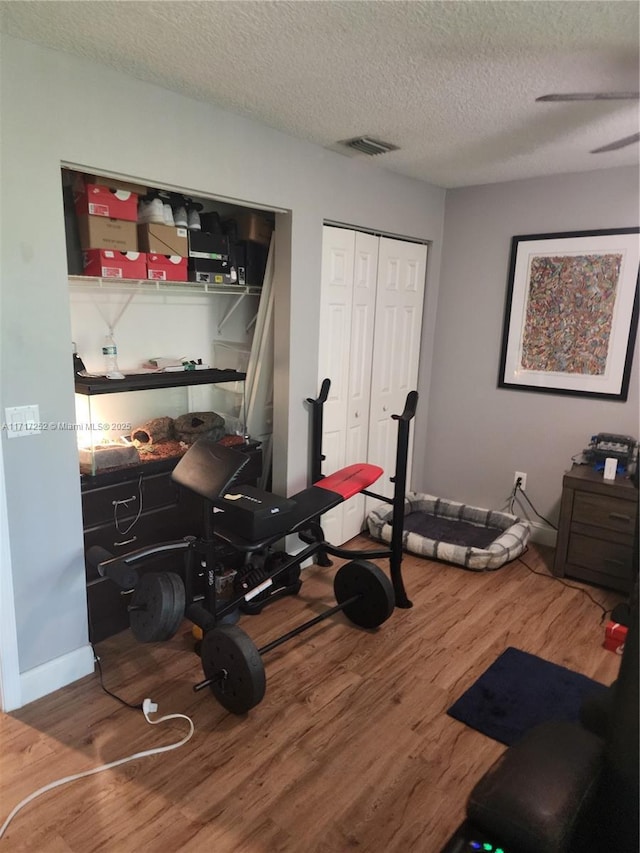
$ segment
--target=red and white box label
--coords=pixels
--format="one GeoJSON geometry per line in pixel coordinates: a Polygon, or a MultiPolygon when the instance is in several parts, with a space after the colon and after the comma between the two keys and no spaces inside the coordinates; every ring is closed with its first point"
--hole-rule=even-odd
{"type": "Polygon", "coordinates": [[[137,194],[123,190],[113,190],[103,185],[87,183],[82,185],[75,193],[75,204],[78,215],[86,214],[128,221],[137,221],[138,198],[137,194]]]}
{"type": "Polygon", "coordinates": [[[146,258],[144,253],[134,252],[121,252],[116,250],[90,249],[83,252],[84,275],[106,278],[141,280],[146,278],[146,258]]]}
{"type": "Polygon", "coordinates": [[[147,255],[147,279],[155,281],[182,282],[187,282],[187,258],[175,255],[164,255],[149,253],[147,255]]]}

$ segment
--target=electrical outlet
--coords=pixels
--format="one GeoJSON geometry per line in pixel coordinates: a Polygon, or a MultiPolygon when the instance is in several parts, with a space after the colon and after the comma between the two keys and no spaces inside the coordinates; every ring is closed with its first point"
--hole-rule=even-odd
{"type": "Polygon", "coordinates": [[[522,491],[526,491],[527,474],[523,472],[516,471],[514,475],[514,488],[518,480],[520,480],[520,488],[522,491]]]}

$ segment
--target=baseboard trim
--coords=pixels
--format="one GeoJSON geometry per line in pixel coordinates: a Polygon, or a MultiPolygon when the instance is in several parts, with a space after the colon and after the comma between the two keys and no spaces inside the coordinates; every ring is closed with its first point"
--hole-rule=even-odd
{"type": "Polygon", "coordinates": [[[555,548],[557,540],[557,531],[548,525],[537,522],[529,522],[531,527],[531,541],[535,543],[555,548]]]}
{"type": "Polygon", "coordinates": [[[20,674],[20,681],[21,707],[55,691],[81,678],[94,673],[94,652],[89,644],[65,655],[61,656],[20,674]]]}

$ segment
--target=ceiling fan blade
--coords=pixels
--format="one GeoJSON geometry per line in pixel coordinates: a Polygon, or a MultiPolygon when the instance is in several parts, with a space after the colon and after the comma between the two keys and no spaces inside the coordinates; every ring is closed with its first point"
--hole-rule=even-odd
{"type": "Polygon", "coordinates": [[[578,93],[556,94],[549,94],[541,96],[535,99],[538,102],[555,102],[578,101],[607,100],[636,100],[640,98],[640,93],[636,92],[604,92],[600,93],[578,93]]]}
{"type": "Polygon", "coordinates": [[[635,133],[630,136],[620,139],[614,142],[591,151],[590,153],[599,153],[611,151],[619,149],[640,141],[640,133],[635,133]]]}

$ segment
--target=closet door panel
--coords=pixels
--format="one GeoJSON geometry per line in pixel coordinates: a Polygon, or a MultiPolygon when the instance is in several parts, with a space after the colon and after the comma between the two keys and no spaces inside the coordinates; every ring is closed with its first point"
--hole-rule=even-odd
{"type": "MultiPolygon", "coordinates": [[[[395,469],[397,425],[390,416],[403,410],[407,393],[416,388],[419,356],[426,255],[426,246],[326,226],[324,230],[320,330],[319,381],[328,375],[332,384],[324,412],[323,473],[328,474],[346,465],[366,460],[381,466],[385,472],[372,489],[388,496],[392,495],[393,487],[390,481],[395,469]]],[[[356,496],[322,517],[326,538],[334,544],[343,544],[362,530],[367,512],[376,501],[356,496]]]]}
{"type": "MultiPolygon", "coordinates": [[[[344,430],[326,432],[324,428],[323,433],[323,451],[325,458],[323,465],[323,473],[327,474],[339,469],[343,466],[340,460],[345,459],[344,430]]],[[[341,504],[323,515],[320,520],[326,540],[334,544],[342,543],[344,509],[348,502],[341,504]]]]}
{"type": "MultiPolygon", "coordinates": [[[[402,413],[407,394],[417,386],[427,246],[380,237],[380,242],[372,371],[369,449],[368,461],[383,467],[385,474],[377,491],[389,497],[393,494],[393,485],[388,481],[395,469],[397,425],[390,415],[402,413]]],[[[412,447],[410,447],[408,475],[411,470],[412,447]]],[[[367,510],[376,503],[369,500],[367,510]]]]}
{"type": "MultiPolygon", "coordinates": [[[[374,330],[379,239],[371,234],[355,233],[354,280],[353,284],[348,406],[347,411],[347,440],[345,465],[366,461],[368,452],[368,426],[370,405],[371,369],[374,330]]],[[[365,518],[365,499],[361,496],[356,496],[343,504],[343,521],[342,542],[337,544],[343,544],[362,530],[365,518]]]]}
{"type": "MultiPolygon", "coordinates": [[[[325,433],[342,433],[342,456],[336,460],[338,467],[343,467],[346,438],[348,400],[350,376],[349,371],[351,340],[353,281],[355,241],[355,232],[326,226],[323,230],[323,250],[321,280],[320,330],[318,379],[320,384],[326,376],[332,381],[323,415],[325,433]]],[[[328,474],[334,470],[325,462],[323,473],[328,474]]]]}
{"type": "MultiPolygon", "coordinates": [[[[364,525],[365,517],[365,498],[361,495],[357,495],[338,506],[342,511],[343,519],[342,534],[342,541],[332,540],[333,544],[343,544],[360,533],[364,525]]],[[[351,426],[347,431],[347,457],[357,462],[366,461],[368,440],[368,426],[365,418],[361,423],[351,426]]]]}
{"type": "MultiPolygon", "coordinates": [[[[350,362],[355,240],[355,231],[325,226],[323,232],[321,283],[320,332],[318,371],[318,389],[324,378],[329,378],[331,382],[329,393],[323,412],[323,453],[325,457],[322,467],[322,473],[327,475],[345,466],[347,442],[347,418],[350,380],[349,366],[350,362]]],[[[343,505],[339,505],[322,517],[321,521],[327,540],[337,544],[343,542],[343,505]]]]}

